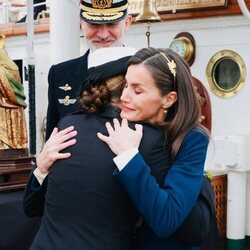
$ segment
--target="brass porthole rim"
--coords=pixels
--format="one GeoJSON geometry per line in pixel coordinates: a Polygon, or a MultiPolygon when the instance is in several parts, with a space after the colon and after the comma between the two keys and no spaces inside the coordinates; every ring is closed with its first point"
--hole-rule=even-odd
{"type": "Polygon", "coordinates": [[[223,98],[231,97],[235,95],[240,91],[244,84],[246,79],[246,67],[245,63],[240,55],[234,51],[230,50],[223,50],[214,54],[211,59],[210,59],[206,69],[206,75],[209,86],[212,92],[216,95],[223,98]],[[240,77],[237,83],[233,88],[228,89],[224,89],[219,86],[214,78],[214,70],[218,63],[224,59],[231,59],[238,65],[240,72],[240,77]]]}

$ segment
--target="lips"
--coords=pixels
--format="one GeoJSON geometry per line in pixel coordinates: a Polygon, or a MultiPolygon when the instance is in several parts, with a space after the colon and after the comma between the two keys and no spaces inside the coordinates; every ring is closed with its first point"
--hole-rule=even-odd
{"type": "Polygon", "coordinates": [[[123,105],[122,107],[122,111],[126,112],[130,112],[135,110],[133,109],[123,105]]]}
{"type": "Polygon", "coordinates": [[[121,118],[126,119],[128,119],[130,121],[135,121],[136,119],[135,120],[137,112],[136,109],[132,109],[132,108],[126,106],[122,106],[122,109],[120,114],[121,118]]]}
{"type": "Polygon", "coordinates": [[[113,41],[108,40],[110,41],[95,41],[94,43],[99,46],[105,47],[105,46],[109,47],[113,42],[113,41]]]}

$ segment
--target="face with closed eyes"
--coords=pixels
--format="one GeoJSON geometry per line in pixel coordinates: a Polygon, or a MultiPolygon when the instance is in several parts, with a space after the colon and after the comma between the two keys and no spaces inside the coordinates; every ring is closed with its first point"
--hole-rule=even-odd
{"type": "Polygon", "coordinates": [[[161,94],[159,88],[158,88],[152,75],[146,68],[143,64],[137,64],[135,65],[129,65],[126,76],[126,84],[121,96],[121,102],[122,106],[121,117],[133,122],[140,121],[146,121],[152,123],[162,122],[165,116],[163,110],[169,107],[168,102],[168,95],[164,96],[161,94]]]}

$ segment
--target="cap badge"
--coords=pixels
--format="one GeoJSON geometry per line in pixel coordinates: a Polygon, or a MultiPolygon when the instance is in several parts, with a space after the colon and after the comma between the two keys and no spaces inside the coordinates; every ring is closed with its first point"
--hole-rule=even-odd
{"type": "Polygon", "coordinates": [[[92,0],[91,3],[92,1],[92,6],[93,8],[97,8],[101,9],[110,8],[112,4],[112,0],[92,0]]]}

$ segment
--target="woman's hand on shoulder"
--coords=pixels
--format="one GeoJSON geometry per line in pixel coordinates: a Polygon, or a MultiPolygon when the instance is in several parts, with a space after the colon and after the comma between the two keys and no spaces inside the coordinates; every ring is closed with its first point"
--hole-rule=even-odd
{"type": "Polygon", "coordinates": [[[104,142],[107,143],[111,150],[117,155],[118,155],[132,148],[139,148],[143,133],[142,134],[143,129],[142,125],[136,124],[135,126],[135,130],[131,129],[128,125],[128,121],[124,118],[121,123],[115,118],[113,121],[113,128],[110,122],[106,122],[106,127],[108,132],[108,136],[106,136],[100,133],[97,133],[98,138],[104,142]]]}
{"type": "Polygon", "coordinates": [[[38,155],[36,160],[38,169],[40,170],[40,172],[44,174],[48,172],[51,166],[56,160],[61,159],[69,158],[71,155],[70,153],[60,153],[60,151],[76,143],[76,139],[72,138],[77,135],[77,131],[75,131],[73,126],[67,127],[69,128],[64,129],[59,132],[57,128],[54,128],[49,139],[48,139],[39,155],[38,155]]]}

